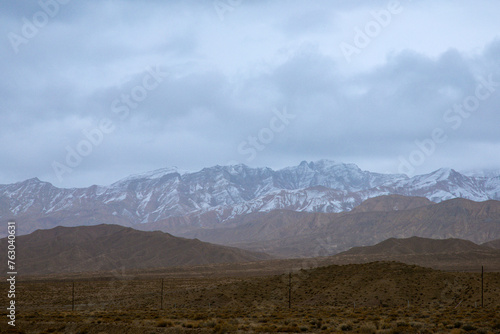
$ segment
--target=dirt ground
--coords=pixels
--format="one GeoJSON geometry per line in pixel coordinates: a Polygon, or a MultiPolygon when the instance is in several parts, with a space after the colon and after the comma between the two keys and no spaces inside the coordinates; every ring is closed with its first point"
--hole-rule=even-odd
{"type": "MultiPolygon", "coordinates": [[[[393,262],[376,262],[366,264],[323,267],[278,275],[265,274],[249,277],[221,275],[207,277],[190,275],[173,277],[159,273],[158,277],[131,275],[108,277],[77,277],[43,280],[22,280],[16,283],[16,327],[8,326],[6,308],[2,308],[1,332],[26,333],[266,333],[480,333],[500,333],[500,273],[487,273],[484,278],[484,307],[481,307],[481,273],[451,273],[393,262]]],[[[9,305],[6,293],[0,299],[3,305],[9,305]]]]}

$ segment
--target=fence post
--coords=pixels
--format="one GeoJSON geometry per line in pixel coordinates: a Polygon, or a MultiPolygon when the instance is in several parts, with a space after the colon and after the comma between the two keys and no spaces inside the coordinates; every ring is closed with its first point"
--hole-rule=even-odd
{"type": "Polygon", "coordinates": [[[161,280],[161,301],[160,310],[163,310],[163,290],[164,286],[163,281],[163,277],[161,280]]]}
{"type": "Polygon", "coordinates": [[[73,280],[72,285],[72,311],[74,311],[75,307],[75,283],[73,280]]]}

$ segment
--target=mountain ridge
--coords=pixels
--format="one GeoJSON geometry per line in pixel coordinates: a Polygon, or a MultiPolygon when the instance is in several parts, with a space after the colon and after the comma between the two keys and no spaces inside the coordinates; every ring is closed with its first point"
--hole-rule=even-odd
{"type": "MultiPolygon", "coordinates": [[[[457,198],[438,203],[401,210],[385,211],[356,211],[337,213],[316,213],[275,210],[268,213],[253,213],[236,218],[234,222],[226,227],[211,229],[198,229],[181,234],[182,236],[246,249],[265,252],[280,257],[304,257],[332,255],[346,250],[354,246],[363,246],[373,244],[392,237],[401,238],[416,236],[435,239],[458,238],[472,241],[476,243],[481,243],[500,238],[500,201],[491,200],[483,202],[478,202],[457,198]]],[[[381,198],[392,202],[392,198],[386,196],[381,198]]],[[[415,198],[419,204],[422,198],[415,198]]]]}
{"type": "MultiPolygon", "coordinates": [[[[490,247],[488,243],[482,244],[478,244],[471,241],[456,238],[440,239],[434,239],[418,237],[413,237],[407,238],[391,238],[370,246],[356,247],[328,258],[333,262],[344,263],[367,263],[377,261],[395,261],[413,265],[417,265],[441,270],[452,271],[481,271],[482,265],[488,271],[500,271],[500,248],[490,247]]],[[[499,239],[493,241],[498,243],[499,239]]]]}
{"type": "Polygon", "coordinates": [[[409,238],[390,238],[372,246],[354,247],[347,251],[339,253],[338,256],[347,255],[403,255],[426,254],[456,253],[474,251],[488,251],[489,249],[485,246],[479,245],[471,241],[456,238],[440,239],[433,239],[414,236],[409,238]]]}
{"type": "MultiPolygon", "coordinates": [[[[65,273],[91,271],[104,271],[170,267],[174,266],[248,262],[270,259],[269,255],[261,253],[242,250],[237,248],[211,244],[195,239],[187,239],[173,236],[167,233],[156,231],[145,232],[117,225],[102,224],[91,226],[65,227],[60,226],[46,230],[38,230],[27,235],[16,237],[17,264],[16,269],[22,275],[65,273]]],[[[7,238],[2,238],[0,242],[1,249],[7,249],[7,238]]],[[[7,271],[6,263],[3,265],[7,271]]]]}
{"type": "Polygon", "coordinates": [[[357,165],[323,160],[313,162],[302,161],[299,165],[276,170],[269,168],[253,168],[243,165],[209,167],[192,173],[169,168],[133,175],[117,181],[109,186],[92,186],[85,188],[58,188],[49,183],[34,178],[8,185],[0,185],[0,220],[18,219],[23,224],[19,226],[19,234],[29,233],[38,228],[48,228],[60,225],[67,226],[90,225],[109,223],[130,226],[147,223],[166,223],[170,220],[181,222],[170,226],[170,233],[183,233],[192,229],[220,227],[229,221],[246,214],[258,212],[268,212],[278,209],[308,212],[320,212],[329,213],[350,211],[367,199],[385,195],[419,196],[437,202],[458,197],[479,201],[500,198],[500,177],[467,176],[450,169],[441,169],[428,174],[411,177],[400,174],[384,174],[362,171],[357,165]]]}

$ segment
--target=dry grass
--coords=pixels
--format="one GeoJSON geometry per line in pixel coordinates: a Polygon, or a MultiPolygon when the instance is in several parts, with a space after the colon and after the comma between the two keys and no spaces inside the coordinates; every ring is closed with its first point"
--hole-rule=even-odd
{"type": "MultiPolygon", "coordinates": [[[[266,309],[250,306],[245,308],[183,308],[160,310],[148,310],[130,309],[126,310],[74,311],[41,310],[37,311],[20,312],[16,326],[21,332],[28,333],[170,333],[182,332],[215,333],[251,332],[270,333],[296,333],[300,332],[311,333],[339,333],[343,332],[364,333],[498,333],[500,329],[498,318],[498,309],[463,308],[459,309],[447,308],[372,308],[362,307],[355,309],[332,307],[301,307],[290,310],[278,307],[266,309]]],[[[3,323],[1,327],[2,332],[6,331],[6,327],[3,323]]]]}
{"type": "MultiPolygon", "coordinates": [[[[146,278],[104,280],[99,279],[75,281],[75,310],[72,312],[72,282],[55,280],[17,282],[17,314],[16,329],[21,333],[223,333],[245,332],[266,333],[494,333],[500,333],[500,273],[488,273],[485,277],[485,308],[475,307],[480,304],[480,273],[452,273],[396,263],[372,263],[363,265],[332,266],[297,272],[292,275],[292,308],[288,309],[288,275],[279,275],[248,278],[215,277],[164,278],[164,309],[160,309],[161,280],[146,278]]],[[[5,319],[0,325],[0,331],[5,332],[7,327],[5,319]]],[[[6,306],[6,296],[2,296],[1,303],[6,306]]]]}

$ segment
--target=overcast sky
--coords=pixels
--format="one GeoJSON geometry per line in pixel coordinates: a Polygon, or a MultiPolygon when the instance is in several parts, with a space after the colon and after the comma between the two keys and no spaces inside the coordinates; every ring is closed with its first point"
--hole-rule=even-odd
{"type": "Polygon", "coordinates": [[[500,2],[496,0],[470,1],[445,0],[359,1],[274,1],[270,0],[164,1],[111,1],[41,0],[41,1],[0,1],[0,184],[11,183],[35,177],[61,187],[106,185],[130,174],[174,166],[191,172],[210,166],[242,163],[254,167],[267,166],[277,169],[309,160],[327,159],[358,164],[362,169],[379,172],[422,174],[444,166],[462,170],[500,167],[500,2]]]}

